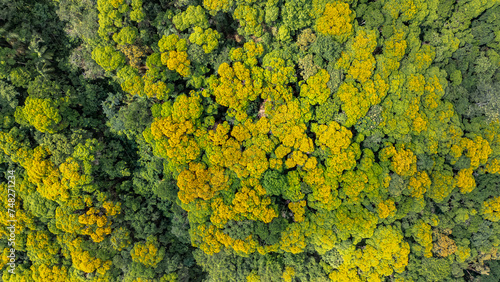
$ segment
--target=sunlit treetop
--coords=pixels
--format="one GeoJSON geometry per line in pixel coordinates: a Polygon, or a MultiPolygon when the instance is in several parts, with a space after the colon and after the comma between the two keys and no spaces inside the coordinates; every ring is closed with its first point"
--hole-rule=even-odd
{"type": "Polygon", "coordinates": [[[322,16],[317,19],[316,24],[316,28],[318,32],[326,35],[330,35],[334,36],[338,41],[343,42],[350,36],[353,30],[352,21],[355,15],[350,9],[349,5],[347,3],[337,2],[332,3],[327,3],[324,10],[322,16]]]}

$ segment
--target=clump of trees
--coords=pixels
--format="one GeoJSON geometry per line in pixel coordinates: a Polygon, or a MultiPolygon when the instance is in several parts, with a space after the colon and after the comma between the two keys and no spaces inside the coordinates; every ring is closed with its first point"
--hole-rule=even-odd
{"type": "MultiPolygon", "coordinates": [[[[496,188],[500,183],[500,129],[498,93],[500,82],[500,5],[493,1],[320,1],[300,0],[270,1],[208,0],[148,1],[136,0],[36,1],[22,0],[1,4],[0,80],[0,166],[3,171],[15,170],[18,195],[15,208],[20,227],[16,229],[17,275],[10,275],[5,266],[2,280],[190,281],[381,281],[389,278],[401,281],[453,281],[498,280],[500,196],[496,188]]],[[[7,231],[0,231],[3,253],[8,251],[7,231]]],[[[0,205],[4,215],[8,206],[0,205]]]]}

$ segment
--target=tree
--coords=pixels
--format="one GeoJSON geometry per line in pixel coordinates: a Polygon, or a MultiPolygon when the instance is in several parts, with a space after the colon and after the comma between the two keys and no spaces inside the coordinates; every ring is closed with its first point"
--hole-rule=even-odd
{"type": "Polygon", "coordinates": [[[308,98],[308,102],[312,105],[325,103],[327,99],[330,94],[330,90],[326,84],[329,81],[330,77],[326,70],[320,69],[315,75],[311,76],[307,79],[307,84],[301,84],[301,96],[304,96],[308,98]]]}
{"type": "Polygon", "coordinates": [[[64,112],[67,102],[63,99],[56,101],[49,99],[32,98],[28,97],[25,102],[24,107],[18,109],[16,113],[16,118],[19,123],[27,122],[41,132],[54,133],[63,129],[67,126],[67,122],[63,122],[61,114],[64,112]]]}
{"type": "Polygon", "coordinates": [[[484,202],[482,206],[482,210],[483,216],[487,219],[491,221],[496,222],[500,220],[500,218],[498,214],[499,213],[500,201],[500,197],[496,197],[488,200],[484,202]]]}
{"type": "Polygon", "coordinates": [[[135,244],[133,248],[130,252],[131,257],[134,262],[138,262],[143,264],[147,267],[155,267],[163,258],[165,254],[165,250],[163,247],[159,247],[158,243],[156,238],[150,235],[145,242],[139,242],[135,244]]]}
{"type": "Polygon", "coordinates": [[[323,34],[332,35],[336,36],[336,37],[339,42],[343,42],[349,37],[351,33],[353,28],[351,23],[355,15],[350,11],[348,3],[326,3],[322,16],[317,19],[316,26],[317,31],[323,34]]]}

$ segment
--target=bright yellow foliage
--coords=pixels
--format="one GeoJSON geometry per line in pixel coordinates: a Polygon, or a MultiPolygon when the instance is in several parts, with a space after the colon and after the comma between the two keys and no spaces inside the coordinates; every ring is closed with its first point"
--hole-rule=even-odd
{"type": "Polygon", "coordinates": [[[72,157],[68,157],[65,162],[58,167],[48,159],[50,152],[46,148],[39,146],[30,152],[30,158],[26,159],[21,165],[26,168],[29,181],[37,186],[37,191],[44,197],[50,200],[56,200],[66,201],[69,197],[70,190],[76,190],[85,185],[91,183],[92,179],[88,174],[81,174],[82,168],[78,162],[72,157]]]}
{"type": "Polygon", "coordinates": [[[306,202],[305,200],[301,200],[303,201],[295,202],[290,202],[288,205],[289,209],[293,212],[295,222],[300,222],[304,221],[305,217],[304,217],[306,202]]]}
{"type": "Polygon", "coordinates": [[[367,60],[354,60],[351,65],[349,69],[348,73],[353,79],[358,80],[362,83],[367,82],[369,78],[372,74],[375,64],[375,59],[372,57],[367,60]]]}
{"type": "Polygon", "coordinates": [[[388,199],[388,200],[379,203],[377,207],[377,209],[379,217],[383,219],[388,217],[390,216],[394,216],[396,211],[396,208],[392,199],[388,199]]]}
{"type": "Polygon", "coordinates": [[[392,160],[390,169],[395,172],[401,176],[406,177],[413,176],[417,171],[416,165],[417,159],[411,150],[407,149],[405,150],[403,146],[397,149],[391,145],[385,148],[380,151],[379,156],[382,161],[388,160],[390,157],[392,160]]]}
{"type": "Polygon", "coordinates": [[[349,8],[349,6],[347,3],[337,2],[326,4],[324,11],[321,17],[319,17],[316,23],[316,28],[318,32],[327,35],[333,35],[338,37],[340,41],[344,41],[352,32],[352,25],[353,17],[351,16],[352,12],[349,8]]]}
{"type": "Polygon", "coordinates": [[[181,76],[185,77],[190,75],[191,74],[190,67],[190,62],[187,58],[187,52],[183,51],[170,51],[167,53],[162,53],[161,56],[162,63],[168,67],[168,69],[177,71],[181,76]]]}
{"type": "Polygon", "coordinates": [[[338,282],[360,282],[362,281],[358,275],[358,271],[354,268],[349,268],[347,265],[343,264],[337,269],[329,274],[329,278],[333,281],[338,282]]]}
{"type": "Polygon", "coordinates": [[[83,239],[79,237],[70,242],[68,245],[73,263],[73,267],[86,273],[91,273],[97,270],[97,272],[103,275],[110,269],[112,262],[110,261],[103,261],[98,258],[92,257],[89,252],[82,249],[83,239]]]}
{"type": "Polygon", "coordinates": [[[247,274],[246,281],[249,282],[260,282],[261,280],[261,278],[256,272],[252,271],[248,276],[247,274]]]}
{"type": "Polygon", "coordinates": [[[460,192],[464,194],[467,193],[471,192],[476,186],[475,180],[472,174],[473,173],[473,169],[471,168],[467,168],[469,169],[464,169],[460,170],[458,174],[455,177],[457,185],[460,189],[460,192]]]}
{"type": "Polygon", "coordinates": [[[203,3],[204,7],[212,13],[210,14],[214,14],[219,11],[228,11],[231,6],[232,8],[233,2],[233,0],[204,0],[203,3]]]}
{"type": "Polygon", "coordinates": [[[257,250],[258,246],[258,242],[252,238],[252,234],[243,240],[237,239],[232,238],[221,230],[217,228],[213,225],[199,225],[192,235],[191,234],[193,245],[201,248],[205,253],[210,254],[214,254],[220,252],[223,245],[227,248],[231,247],[236,252],[242,255],[247,255],[253,253],[257,250]]]}
{"type": "MultiPolygon", "coordinates": [[[[193,137],[195,130],[193,121],[189,120],[176,121],[170,114],[169,116],[161,118],[156,118],[151,125],[150,133],[150,137],[147,136],[148,131],[144,132],[146,140],[154,141],[154,149],[157,154],[163,158],[167,158],[176,164],[184,165],[196,159],[201,152],[200,147],[193,137]]],[[[183,107],[179,107],[178,111],[182,108],[183,107]]]]}
{"type": "Polygon", "coordinates": [[[416,175],[412,176],[409,181],[409,188],[411,192],[411,196],[415,198],[423,198],[424,195],[427,190],[431,185],[431,181],[429,177],[425,171],[418,171],[416,175]]]}
{"type": "Polygon", "coordinates": [[[411,150],[407,149],[405,151],[404,146],[402,149],[398,149],[396,153],[392,158],[391,168],[398,174],[402,176],[410,176],[414,175],[417,171],[416,163],[417,159],[411,150]]]}
{"type": "Polygon", "coordinates": [[[33,281],[38,282],[52,281],[59,282],[64,282],[69,281],[68,272],[67,268],[64,266],[60,267],[55,265],[51,266],[44,264],[33,264],[31,267],[33,281]]]}
{"type": "Polygon", "coordinates": [[[471,159],[471,168],[475,169],[482,165],[486,164],[488,157],[492,152],[491,148],[488,141],[480,136],[476,136],[473,140],[466,138],[462,138],[460,143],[461,147],[467,149],[465,155],[471,159]]]}
{"type": "Polygon", "coordinates": [[[147,97],[152,98],[154,97],[161,100],[166,98],[169,96],[167,96],[171,90],[167,88],[167,84],[165,82],[161,81],[155,81],[154,75],[153,75],[151,70],[149,69],[143,77],[144,85],[144,93],[147,97]]]}
{"type": "Polygon", "coordinates": [[[282,277],[283,278],[285,282],[291,282],[292,280],[295,275],[295,269],[292,267],[286,266],[284,271],[282,277]]]}
{"type": "Polygon", "coordinates": [[[238,239],[234,240],[233,239],[233,243],[231,247],[237,252],[235,253],[244,254],[250,254],[255,252],[258,244],[257,241],[256,241],[252,239],[252,235],[249,235],[248,237],[243,240],[238,239]]]}
{"type": "Polygon", "coordinates": [[[260,85],[254,81],[255,74],[260,70],[254,68],[250,69],[246,67],[240,62],[235,62],[232,68],[229,64],[224,63],[219,66],[218,72],[220,79],[211,84],[211,88],[215,90],[213,93],[216,98],[217,103],[226,107],[230,108],[230,113],[240,121],[246,120],[246,108],[249,101],[253,101],[259,97],[262,90],[260,85]]]}
{"type": "Polygon", "coordinates": [[[216,195],[216,193],[227,188],[228,186],[228,177],[224,173],[223,169],[216,167],[210,167],[207,169],[205,164],[191,162],[188,169],[183,170],[179,175],[177,181],[179,188],[178,198],[184,203],[187,204],[197,198],[201,198],[205,200],[209,200],[216,195]]]}
{"type": "Polygon", "coordinates": [[[413,237],[417,243],[421,245],[424,249],[423,253],[425,257],[432,257],[432,253],[431,251],[433,248],[432,239],[432,235],[431,226],[420,219],[417,224],[416,224],[412,227],[412,231],[413,237]]]}
{"type": "Polygon", "coordinates": [[[300,95],[307,98],[307,101],[312,105],[320,104],[325,103],[327,99],[330,95],[330,90],[327,85],[327,83],[330,79],[330,76],[326,70],[320,69],[316,74],[312,76],[307,79],[307,83],[302,84],[300,90],[300,95]]]}
{"type": "Polygon", "coordinates": [[[412,125],[413,129],[416,133],[419,133],[426,130],[428,125],[428,121],[425,118],[425,116],[419,113],[418,113],[416,117],[413,121],[412,125]]]}
{"type": "Polygon", "coordinates": [[[218,198],[213,199],[211,203],[212,213],[210,217],[210,220],[216,227],[221,228],[231,219],[235,217],[236,213],[233,209],[231,205],[226,205],[220,197],[216,197],[218,198]]]}
{"type": "Polygon", "coordinates": [[[256,190],[252,190],[248,187],[244,187],[241,191],[236,193],[232,203],[233,205],[233,209],[237,214],[241,214],[249,219],[262,221],[266,223],[271,223],[272,219],[278,216],[276,211],[270,206],[271,202],[271,198],[267,197],[259,197],[256,190]]]}
{"type": "Polygon", "coordinates": [[[168,69],[177,71],[181,76],[185,77],[191,74],[190,66],[190,62],[187,58],[187,41],[184,39],[180,39],[176,34],[172,34],[168,36],[163,36],[160,40],[158,44],[161,52],[161,63],[169,68],[168,69]]]}
{"type": "MultiPolygon", "coordinates": [[[[192,243],[194,247],[198,247],[207,254],[211,255],[217,253],[221,251],[222,244],[215,238],[214,234],[217,229],[214,225],[209,225],[201,224],[195,229],[190,233],[192,243]]],[[[227,238],[231,239],[228,235],[227,238]]]]}
{"type": "Polygon", "coordinates": [[[352,132],[345,127],[340,125],[337,122],[333,121],[326,125],[313,125],[311,130],[317,134],[316,143],[324,150],[329,149],[331,154],[336,155],[342,151],[348,148],[351,142],[352,132]]]}
{"type": "Polygon", "coordinates": [[[109,235],[111,232],[111,216],[115,215],[115,214],[120,212],[120,202],[116,207],[112,208],[112,204],[106,203],[107,208],[105,213],[101,210],[94,207],[89,208],[85,214],[79,216],[79,223],[85,226],[82,233],[91,237],[94,242],[98,243],[104,240],[106,235],[109,235]],[[111,215],[106,213],[111,211],[111,215]]]}
{"type": "Polygon", "coordinates": [[[500,162],[497,158],[493,159],[487,163],[485,171],[488,173],[496,174],[500,174],[500,162]]]}
{"type": "Polygon", "coordinates": [[[247,187],[243,187],[242,190],[236,193],[231,205],[225,205],[221,198],[216,198],[212,201],[211,205],[213,212],[210,219],[213,224],[219,228],[221,228],[226,224],[228,220],[234,219],[235,220],[240,219],[243,217],[252,220],[258,220],[269,224],[273,219],[277,217],[277,213],[271,205],[271,198],[264,196],[265,191],[258,191],[264,189],[258,185],[255,190],[247,187]]]}
{"type": "Polygon", "coordinates": [[[352,40],[347,43],[347,50],[342,53],[341,57],[337,62],[337,66],[347,71],[348,74],[348,78],[352,78],[364,83],[370,78],[374,70],[376,61],[372,53],[375,49],[377,45],[375,32],[363,29],[360,29],[352,40]]]}
{"type": "Polygon", "coordinates": [[[276,148],[275,153],[277,158],[283,158],[288,154],[291,152],[291,148],[281,145],[280,145],[276,148]]]}

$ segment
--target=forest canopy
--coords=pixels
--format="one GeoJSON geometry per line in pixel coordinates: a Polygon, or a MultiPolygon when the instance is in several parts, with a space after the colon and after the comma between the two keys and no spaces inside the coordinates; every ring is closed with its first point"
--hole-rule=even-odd
{"type": "Polygon", "coordinates": [[[16,0],[0,2],[0,209],[1,281],[500,281],[500,1],[477,0],[127,0],[16,0]]]}

